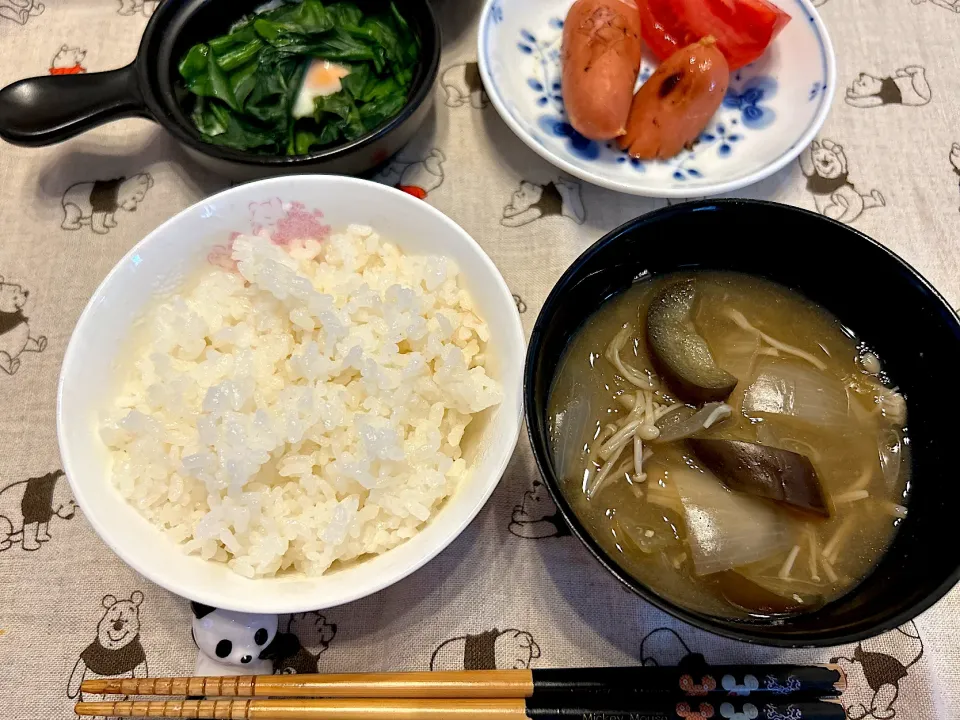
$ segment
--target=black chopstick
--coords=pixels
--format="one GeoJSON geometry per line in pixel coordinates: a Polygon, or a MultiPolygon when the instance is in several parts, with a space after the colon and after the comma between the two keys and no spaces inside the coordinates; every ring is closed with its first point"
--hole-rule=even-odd
{"type": "Polygon", "coordinates": [[[846,677],[837,665],[804,666],[783,664],[769,665],[714,665],[686,663],[676,667],[672,666],[560,669],[536,669],[532,671],[534,697],[556,693],[589,692],[613,696],[626,695],[679,695],[695,697],[740,696],[775,698],[784,696],[810,698],[837,697],[846,687],[846,677]]]}
{"type": "Polygon", "coordinates": [[[582,698],[570,696],[567,701],[545,703],[532,698],[467,698],[463,699],[361,698],[255,698],[208,700],[131,700],[77,703],[75,710],[79,716],[177,718],[224,720],[425,720],[613,720],[723,720],[845,720],[845,710],[837,701],[812,701],[753,703],[748,699],[682,699],[678,701],[662,697],[640,696],[619,703],[601,702],[598,696],[582,698]]]}

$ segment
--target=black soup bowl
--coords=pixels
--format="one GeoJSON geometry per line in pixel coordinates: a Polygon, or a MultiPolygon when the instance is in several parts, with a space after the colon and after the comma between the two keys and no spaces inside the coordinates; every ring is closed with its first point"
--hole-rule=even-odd
{"type": "MultiPolygon", "coordinates": [[[[106,122],[125,117],[144,117],[154,120],[172,134],[199,163],[224,176],[245,179],[278,174],[309,172],[361,175],[382,164],[406,144],[431,111],[441,51],[440,27],[428,0],[402,0],[397,6],[421,41],[421,55],[406,103],[399,113],[359,139],[300,156],[269,156],[205,143],[177,99],[178,63],[192,46],[227,32],[234,21],[264,5],[264,0],[168,0],[160,4],[147,25],[134,62],[117,70],[87,74],[39,77],[18,81],[0,90],[0,139],[21,146],[41,146],[59,143],[106,122]]],[[[354,0],[365,12],[389,10],[390,0],[354,0]]]]}
{"type": "Polygon", "coordinates": [[[739,640],[782,647],[825,646],[854,642],[904,624],[937,602],[960,579],[960,556],[955,549],[956,508],[960,505],[960,486],[953,482],[957,444],[949,401],[950,371],[960,354],[960,322],[952,309],[925,279],[896,255],[856,230],[813,213],[774,203],[740,200],[690,202],[650,213],[615,229],[587,250],[566,271],[547,298],[532,333],[525,368],[525,410],[529,436],[539,469],[556,504],[575,534],[613,575],[644,599],[676,617],[707,631],[739,640]],[[597,543],[574,513],[559,486],[549,445],[548,402],[557,367],[572,337],[603,302],[629,287],[637,278],[691,269],[727,270],[761,276],[794,289],[825,308],[877,350],[891,376],[897,379],[907,399],[912,458],[912,487],[908,515],[875,571],[845,596],[811,613],[767,620],[737,620],[700,614],[668,601],[634,578],[597,543]]]}

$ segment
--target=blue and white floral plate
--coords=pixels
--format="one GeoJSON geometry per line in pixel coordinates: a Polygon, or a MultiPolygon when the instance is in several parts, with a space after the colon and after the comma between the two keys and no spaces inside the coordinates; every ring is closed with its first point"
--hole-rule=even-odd
{"type": "MultiPolygon", "coordinates": [[[[828,114],[836,86],[835,56],[827,31],[810,0],[773,0],[793,17],[761,59],[733,73],[725,101],[693,147],[666,161],[643,162],[630,158],[613,143],[597,143],[577,134],[567,121],[560,89],[560,52],[563,21],[574,0],[487,0],[480,21],[478,59],[485,90],[502,118],[525,143],[552,164],[581,179],[621,192],[652,197],[677,198],[710,195],[733,191],[766,178],[792,161],[814,138],[828,114]]],[[[645,55],[638,84],[647,79],[657,64],[652,56],[645,55]]]]}

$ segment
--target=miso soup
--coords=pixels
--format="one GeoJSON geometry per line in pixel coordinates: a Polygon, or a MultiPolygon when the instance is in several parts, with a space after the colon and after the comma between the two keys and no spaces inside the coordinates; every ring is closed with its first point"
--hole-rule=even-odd
{"type": "Polygon", "coordinates": [[[725,617],[744,618],[809,612],[848,592],[875,568],[907,512],[910,462],[905,398],[884,371],[880,358],[828,312],[788,289],[758,278],[732,273],[702,271],[644,280],[602,305],[574,337],[560,362],[550,397],[551,450],[562,491],[589,532],[624,569],[662,597],[688,609],[725,617]]]}

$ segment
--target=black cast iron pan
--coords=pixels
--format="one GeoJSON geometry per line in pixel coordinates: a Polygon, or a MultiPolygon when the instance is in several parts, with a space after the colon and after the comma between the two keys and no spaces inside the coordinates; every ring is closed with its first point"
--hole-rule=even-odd
{"type": "MultiPolygon", "coordinates": [[[[167,0],[161,3],[147,25],[135,61],[119,70],[81,75],[39,77],[18,81],[0,90],[0,138],[10,143],[25,146],[43,146],[61,142],[104,123],[124,117],[144,117],[155,121],[180,141],[190,154],[207,166],[226,175],[249,177],[298,171],[361,174],[383,163],[407,143],[431,110],[441,50],[440,28],[428,0],[399,0],[398,7],[422,41],[422,58],[415,74],[408,102],[399,114],[365,136],[351,142],[303,156],[263,156],[204,143],[177,101],[175,86],[178,62],[191,46],[226,32],[233,21],[263,5],[264,0],[167,0]]],[[[357,4],[366,11],[384,9],[388,0],[359,0],[357,4]]]]}

